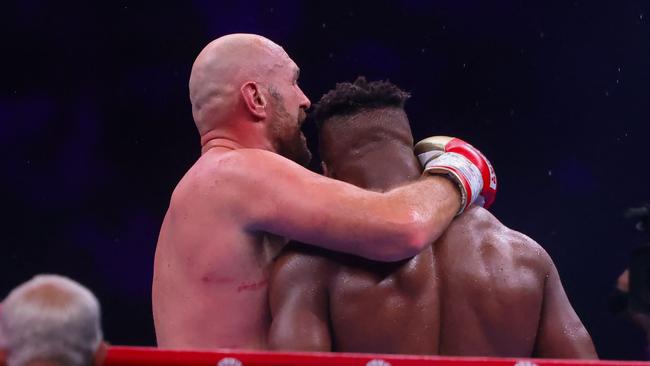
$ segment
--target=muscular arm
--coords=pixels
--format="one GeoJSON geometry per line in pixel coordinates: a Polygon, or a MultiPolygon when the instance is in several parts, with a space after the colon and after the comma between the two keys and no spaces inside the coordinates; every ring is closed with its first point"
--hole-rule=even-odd
{"type": "Polygon", "coordinates": [[[269,298],[272,318],[272,322],[268,337],[269,348],[276,350],[311,351],[331,351],[331,340],[329,327],[327,282],[329,277],[330,264],[327,259],[291,251],[283,254],[276,262],[270,279],[269,298]]]}
{"type": "Polygon", "coordinates": [[[597,359],[597,355],[590,336],[578,317],[571,305],[562,286],[557,270],[549,257],[550,262],[548,276],[545,282],[544,295],[539,329],[536,341],[534,356],[544,358],[578,358],[597,359]]]}
{"type": "Polygon", "coordinates": [[[415,183],[403,186],[386,193],[366,191],[350,184],[320,176],[276,154],[261,150],[244,149],[231,152],[227,157],[221,158],[215,170],[215,196],[230,212],[234,212],[247,230],[268,232],[336,251],[345,252],[375,260],[394,261],[413,256],[439,237],[449,224],[458,210],[460,202],[459,193],[454,184],[445,178],[437,176],[425,176],[415,183]]]}

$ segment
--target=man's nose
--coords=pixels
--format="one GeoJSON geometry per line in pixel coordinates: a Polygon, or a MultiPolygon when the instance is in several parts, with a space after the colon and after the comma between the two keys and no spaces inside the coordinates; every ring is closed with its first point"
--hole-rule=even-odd
{"type": "Polygon", "coordinates": [[[305,109],[309,109],[311,105],[311,101],[309,99],[302,90],[300,90],[301,94],[301,103],[300,105],[305,109]]]}

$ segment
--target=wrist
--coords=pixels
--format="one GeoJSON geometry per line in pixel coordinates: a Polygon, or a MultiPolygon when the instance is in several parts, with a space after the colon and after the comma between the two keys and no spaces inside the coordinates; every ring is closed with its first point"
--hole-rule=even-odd
{"type": "Polygon", "coordinates": [[[464,211],[466,200],[463,184],[447,171],[436,172],[434,171],[424,171],[423,176],[430,180],[443,191],[445,197],[449,198],[457,204],[454,205],[456,216],[464,211]]]}

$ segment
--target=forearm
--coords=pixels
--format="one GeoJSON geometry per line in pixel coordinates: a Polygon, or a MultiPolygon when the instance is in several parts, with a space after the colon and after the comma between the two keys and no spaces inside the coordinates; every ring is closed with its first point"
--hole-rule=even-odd
{"type": "Polygon", "coordinates": [[[454,183],[445,177],[425,175],[416,182],[400,187],[385,194],[384,200],[378,206],[372,208],[381,221],[394,224],[392,225],[378,225],[365,229],[377,236],[372,240],[361,240],[356,245],[354,254],[375,260],[386,261],[396,261],[415,256],[440,237],[454,218],[460,207],[460,194],[454,183]]]}
{"type": "Polygon", "coordinates": [[[460,208],[460,200],[458,190],[452,182],[442,177],[422,177],[424,178],[386,193],[381,193],[366,191],[345,183],[330,180],[308,193],[301,203],[290,208],[276,210],[274,216],[269,218],[269,223],[262,226],[262,230],[285,236],[299,241],[331,250],[348,253],[379,261],[395,261],[414,256],[442,234],[460,208]]]}
{"type": "Polygon", "coordinates": [[[290,207],[284,202],[278,204],[279,208],[274,213],[260,229],[331,250],[348,253],[379,261],[395,261],[414,256],[440,236],[450,223],[459,209],[460,201],[458,190],[454,184],[446,178],[438,176],[427,176],[415,182],[385,193],[369,192],[346,183],[329,180],[308,190],[301,202],[290,207]]]}

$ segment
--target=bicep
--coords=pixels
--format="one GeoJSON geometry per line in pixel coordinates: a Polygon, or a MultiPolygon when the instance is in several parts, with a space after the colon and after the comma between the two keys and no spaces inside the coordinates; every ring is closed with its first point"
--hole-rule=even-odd
{"type": "Polygon", "coordinates": [[[279,257],[275,265],[270,281],[269,298],[272,320],[268,340],[270,349],[302,351],[331,351],[331,339],[329,329],[329,323],[328,298],[326,282],[327,278],[327,263],[313,263],[326,260],[293,253],[279,257]]]}
{"type": "Polygon", "coordinates": [[[535,349],[535,356],[546,358],[582,358],[591,359],[598,358],[590,336],[571,305],[562,285],[556,268],[551,261],[544,287],[544,294],[539,329],[535,349]]]}

